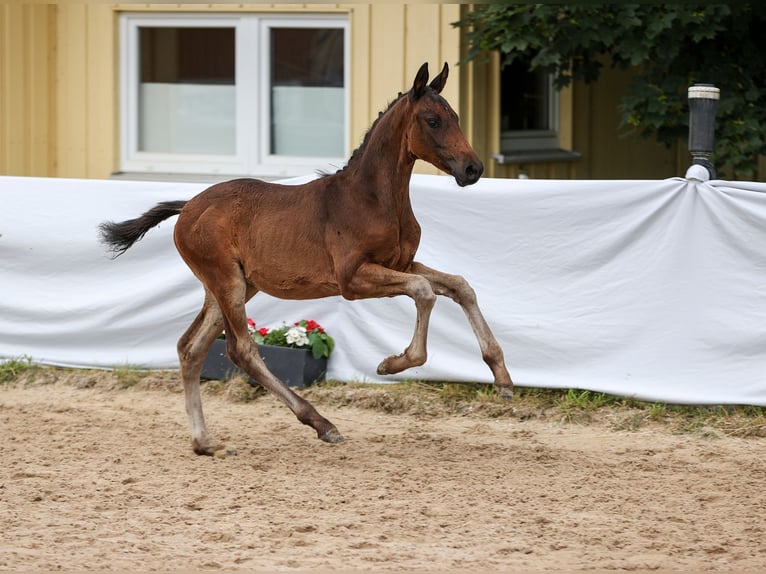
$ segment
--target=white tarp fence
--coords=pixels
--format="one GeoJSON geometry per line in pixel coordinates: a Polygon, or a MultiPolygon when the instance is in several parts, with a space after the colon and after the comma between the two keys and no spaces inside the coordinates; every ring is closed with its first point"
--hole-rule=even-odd
{"type": "MultiPolygon", "coordinates": [[[[741,404],[766,405],[766,184],[688,180],[632,181],[483,180],[469,188],[459,189],[449,177],[413,176],[411,200],[424,232],[418,259],[435,268],[465,276],[475,288],[481,308],[504,349],[509,370],[517,385],[585,389],[674,403],[741,404]]],[[[96,225],[107,219],[120,221],[138,216],[158,202],[190,198],[207,186],[190,184],[1,177],[0,182],[0,359],[27,356],[44,365],[109,368],[127,364],[158,368],[177,368],[175,343],[200,309],[203,290],[175,251],[171,218],[116,260],[111,260],[97,239],[96,225]]],[[[403,379],[492,381],[464,315],[451,300],[440,298],[433,312],[427,364],[394,377],[379,377],[374,373],[380,359],[407,347],[414,324],[414,303],[406,297],[350,302],[337,298],[301,302],[281,301],[260,293],[248,305],[248,314],[261,326],[277,326],[304,318],[317,320],[336,338],[337,348],[329,364],[328,377],[343,380],[388,381],[403,379]]]]}

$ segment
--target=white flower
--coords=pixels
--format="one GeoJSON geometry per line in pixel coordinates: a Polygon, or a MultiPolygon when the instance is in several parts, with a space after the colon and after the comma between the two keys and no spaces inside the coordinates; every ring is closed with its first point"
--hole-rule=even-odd
{"type": "Polygon", "coordinates": [[[306,331],[306,328],[301,326],[293,326],[287,331],[286,336],[286,342],[289,344],[293,344],[297,346],[303,346],[308,345],[309,341],[306,331]]]}

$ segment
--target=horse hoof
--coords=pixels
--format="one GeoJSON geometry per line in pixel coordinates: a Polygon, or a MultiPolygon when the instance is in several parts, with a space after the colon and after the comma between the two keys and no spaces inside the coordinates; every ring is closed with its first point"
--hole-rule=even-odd
{"type": "Polygon", "coordinates": [[[377,366],[377,374],[382,375],[390,375],[398,373],[408,368],[421,365],[423,362],[413,362],[407,358],[406,354],[393,355],[386,358],[377,366]]]}
{"type": "Polygon", "coordinates": [[[206,441],[202,442],[195,439],[192,442],[192,448],[195,454],[202,456],[213,456],[218,458],[222,458],[236,453],[235,449],[219,444],[211,444],[206,441]]]}
{"type": "Polygon", "coordinates": [[[345,441],[345,439],[336,428],[332,428],[322,435],[319,436],[320,440],[330,444],[337,444],[345,441]]]}
{"type": "Polygon", "coordinates": [[[496,385],[495,390],[496,392],[501,399],[512,400],[514,396],[514,392],[513,387],[497,387],[496,385]]]}

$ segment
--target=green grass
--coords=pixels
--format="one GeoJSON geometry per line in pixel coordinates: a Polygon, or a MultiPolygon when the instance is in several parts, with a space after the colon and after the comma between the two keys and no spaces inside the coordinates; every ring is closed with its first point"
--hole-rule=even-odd
{"type": "Polygon", "coordinates": [[[668,414],[668,406],[663,403],[658,403],[654,402],[649,404],[648,409],[648,416],[650,420],[658,422],[662,421],[668,414]]]}
{"type": "Polygon", "coordinates": [[[449,415],[545,420],[567,424],[604,424],[616,431],[634,432],[651,424],[659,425],[675,433],[684,433],[713,438],[720,434],[744,437],[766,437],[766,408],[757,406],[711,406],[675,405],[658,402],[641,401],[637,399],[580,389],[552,389],[516,387],[514,400],[509,401],[498,396],[491,385],[476,383],[425,382],[415,380],[383,385],[326,381],[303,391],[309,400],[336,406],[350,406],[389,413],[431,417],[449,415]]]}
{"type": "MultiPolygon", "coordinates": [[[[490,384],[421,381],[413,380],[383,385],[354,382],[347,383],[329,380],[304,389],[299,393],[315,404],[357,408],[397,415],[408,415],[420,417],[467,416],[491,419],[539,420],[559,424],[599,424],[617,431],[633,432],[651,425],[672,432],[708,437],[724,435],[743,437],[766,437],[766,406],[710,406],[676,405],[659,402],[640,401],[633,398],[580,389],[552,389],[516,387],[514,399],[509,401],[499,396],[490,384]]],[[[107,376],[100,375],[98,371],[88,370],[78,379],[76,370],[36,366],[28,356],[0,362],[0,384],[12,381],[39,369],[39,375],[32,373],[33,380],[49,383],[65,380],[72,384],[87,379],[90,386],[99,385],[117,390],[130,388],[145,380],[153,388],[169,388],[181,390],[178,372],[160,374],[129,364],[115,367],[107,376]]],[[[241,381],[239,386],[248,392],[238,392],[233,381],[209,381],[203,384],[207,393],[224,394],[229,400],[258,400],[266,393],[241,381]]]]}
{"type": "Polygon", "coordinates": [[[11,359],[0,362],[0,384],[11,382],[15,380],[24,373],[38,368],[38,366],[33,363],[31,357],[23,356],[11,359]]]}
{"type": "Polygon", "coordinates": [[[113,367],[112,372],[116,378],[120,387],[124,389],[131,388],[137,384],[151,372],[135,365],[126,364],[113,367]]]}

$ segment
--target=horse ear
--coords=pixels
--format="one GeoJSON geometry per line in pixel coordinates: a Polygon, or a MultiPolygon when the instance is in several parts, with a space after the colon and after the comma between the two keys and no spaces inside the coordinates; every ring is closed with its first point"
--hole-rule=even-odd
{"type": "Polygon", "coordinates": [[[420,68],[416,75],[410,95],[413,99],[417,99],[421,97],[425,90],[427,83],[429,74],[428,71],[428,65],[426,61],[420,68]]]}
{"type": "Polygon", "coordinates": [[[430,87],[436,91],[436,93],[440,93],[444,87],[446,83],[447,78],[449,74],[449,69],[448,64],[449,63],[445,62],[442,70],[439,75],[434,78],[430,85],[430,87]]]}

